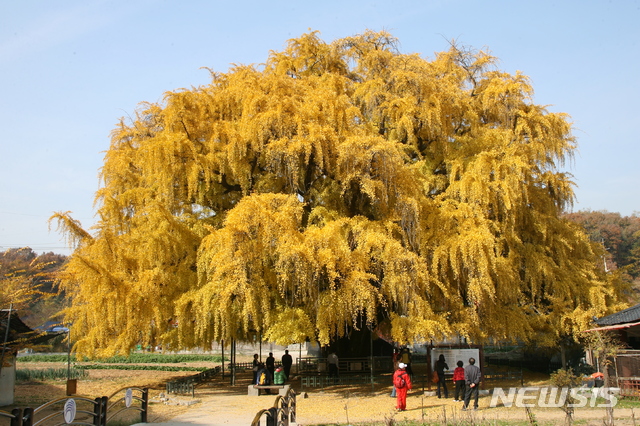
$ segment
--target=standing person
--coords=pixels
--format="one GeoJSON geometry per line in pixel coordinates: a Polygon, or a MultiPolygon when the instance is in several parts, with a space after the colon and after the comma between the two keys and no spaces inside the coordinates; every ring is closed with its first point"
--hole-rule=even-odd
{"type": "MultiPolygon", "coordinates": [[[[392,372],[395,372],[398,367],[400,355],[397,349],[393,349],[392,362],[392,372]]],[[[396,397],[396,389],[394,385],[392,388],[391,397],[396,397]]]]}
{"type": "Polygon", "coordinates": [[[260,363],[258,354],[254,354],[252,367],[253,375],[253,379],[252,383],[257,384],[257,374],[259,369],[259,365],[260,363]]]}
{"type": "Polygon", "coordinates": [[[271,376],[272,377],[273,377],[275,369],[275,359],[272,352],[270,352],[268,357],[266,358],[266,362],[265,362],[267,370],[268,370],[271,376]]]}
{"type": "Polygon", "coordinates": [[[438,377],[437,390],[437,394],[438,398],[441,398],[441,386],[443,389],[444,397],[448,399],[448,390],[446,385],[445,374],[444,370],[450,370],[445,360],[445,356],[442,354],[440,354],[438,359],[435,364],[434,369],[436,372],[438,377]]]}
{"type": "Polygon", "coordinates": [[[465,375],[463,365],[463,361],[459,360],[453,374],[453,380],[455,388],[454,401],[458,402],[463,400],[465,396],[465,375]]]}
{"type": "Polygon", "coordinates": [[[281,361],[283,368],[285,374],[287,379],[288,380],[290,376],[290,372],[292,364],[292,356],[290,355],[288,350],[285,350],[285,354],[282,357],[281,361]]]}
{"type": "Polygon", "coordinates": [[[401,349],[400,357],[400,361],[405,364],[405,368],[408,375],[409,374],[412,378],[413,374],[413,373],[411,365],[411,353],[409,349],[410,348],[405,347],[401,349]]]}
{"type": "Polygon", "coordinates": [[[407,365],[403,362],[399,362],[398,369],[394,372],[393,379],[393,384],[396,391],[397,404],[396,409],[399,411],[406,411],[406,401],[407,391],[412,389],[411,379],[409,375],[406,370],[407,365]]]}
{"type": "Polygon", "coordinates": [[[464,368],[466,388],[466,392],[463,407],[462,409],[464,410],[468,409],[469,403],[471,399],[472,395],[474,395],[474,409],[478,409],[479,386],[481,379],[481,371],[479,367],[475,366],[475,361],[474,357],[469,359],[469,364],[464,368]]]}
{"type": "Polygon", "coordinates": [[[329,377],[333,377],[337,378],[339,373],[339,369],[338,366],[339,361],[338,356],[334,353],[336,352],[331,352],[328,357],[327,359],[329,371],[329,377]]]}

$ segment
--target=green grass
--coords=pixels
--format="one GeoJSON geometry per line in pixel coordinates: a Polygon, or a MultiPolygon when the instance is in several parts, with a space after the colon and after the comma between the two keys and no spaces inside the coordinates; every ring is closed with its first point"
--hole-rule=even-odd
{"type": "MultiPolygon", "coordinates": [[[[623,397],[618,397],[618,401],[616,406],[613,410],[620,408],[629,408],[640,409],[640,402],[637,398],[623,397]]],[[[604,399],[598,398],[597,402],[598,404],[605,403],[604,399]]]]}
{"type": "Polygon", "coordinates": [[[68,372],[67,368],[50,368],[46,369],[16,369],[16,381],[19,382],[38,381],[51,380],[68,379],[67,374],[70,373],[70,379],[77,379],[87,377],[87,372],[83,370],[79,370],[75,368],[71,368],[68,372]]]}
{"type": "MultiPolygon", "coordinates": [[[[128,357],[122,356],[116,356],[103,359],[90,360],[102,363],[116,363],[123,364],[130,363],[134,364],[145,363],[174,363],[197,362],[203,362],[222,363],[222,357],[218,355],[170,354],[140,353],[131,353],[128,357]]],[[[50,354],[44,355],[34,354],[36,355],[28,355],[18,358],[18,362],[67,362],[69,356],[65,355],[54,355],[50,354]]],[[[75,355],[71,355],[71,362],[77,362],[75,355]]]]}
{"type": "Polygon", "coordinates": [[[176,366],[154,365],[130,365],[98,364],[87,364],[85,365],[76,365],[75,368],[82,370],[87,370],[91,369],[96,370],[107,370],[111,369],[116,370],[142,370],[165,371],[190,371],[201,372],[208,369],[205,367],[192,367],[176,366]]]}

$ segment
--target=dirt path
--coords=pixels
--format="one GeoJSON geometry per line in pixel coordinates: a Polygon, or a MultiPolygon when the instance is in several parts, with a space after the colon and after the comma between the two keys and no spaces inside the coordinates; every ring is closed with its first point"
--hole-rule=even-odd
{"type": "MultiPolygon", "coordinates": [[[[297,395],[297,424],[302,425],[327,424],[338,424],[345,425],[366,422],[385,423],[385,419],[394,419],[396,422],[410,420],[427,423],[453,423],[464,421],[474,424],[484,421],[490,422],[502,420],[528,423],[527,412],[522,408],[489,408],[490,397],[480,397],[480,410],[462,411],[460,403],[431,396],[427,397],[420,391],[413,391],[407,399],[407,411],[398,413],[394,410],[396,398],[391,398],[387,390],[380,389],[372,393],[368,390],[337,389],[313,390],[297,395]]],[[[199,389],[195,398],[181,397],[183,401],[199,401],[188,407],[184,407],[176,416],[162,424],[167,426],[190,425],[229,426],[250,425],[257,412],[274,404],[275,395],[246,396],[246,387],[216,387],[199,389]]],[[[606,414],[605,409],[591,408],[576,408],[574,420],[588,426],[602,425],[606,414]]],[[[563,424],[565,417],[565,413],[558,408],[533,408],[532,412],[539,425],[563,424]]],[[[633,418],[637,415],[632,409],[616,409],[614,412],[617,426],[635,425],[633,418]]]]}
{"type": "MultiPolygon", "coordinates": [[[[385,418],[400,421],[409,419],[427,423],[453,423],[457,420],[491,421],[500,420],[528,423],[527,412],[521,408],[489,408],[490,397],[481,397],[479,411],[460,411],[461,403],[424,395],[421,390],[412,391],[408,398],[408,411],[400,413],[395,412],[395,399],[389,396],[390,386],[378,386],[372,391],[371,386],[355,387],[333,387],[324,389],[310,388],[300,389],[298,381],[293,381],[293,387],[299,394],[297,398],[297,423],[303,425],[332,424],[346,425],[369,421],[384,424],[385,418]]],[[[227,426],[249,425],[259,411],[270,407],[274,404],[275,396],[246,396],[250,374],[240,375],[237,386],[230,386],[226,380],[217,380],[197,388],[195,398],[186,396],[176,397],[172,395],[168,402],[162,398],[166,381],[186,374],[178,372],[102,370],[90,370],[89,377],[78,381],[78,393],[85,395],[106,395],[125,386],[150,387],[149,421],[155,424],[227,426]],[[171,405],[179,402],[186,405],[171,405]]],[[[21,406],[37,406],[35,398],[47,400],[64,395],[64,382],[43,384],[21,384],[15,387],[21,406]]],[[[558,408],[534,408],[533,413],[539,425],[563,424],[565,414],[558,408]]],[[[580,420],[582,425],[602,425],[605,414],[605,409],[581,408],[576,410],[576,420],[580,420]]],[[[635,426],[634,417],[640,417],[640,404],[637,413],[630,409],[615,409],[616,426],[635,426]]],[[[547,381],[541,380],[537,382],[528,381],[529,385],[545,385],[547,381]]],[[[506,383],[501,386],[515,386],[506,383]]]]}

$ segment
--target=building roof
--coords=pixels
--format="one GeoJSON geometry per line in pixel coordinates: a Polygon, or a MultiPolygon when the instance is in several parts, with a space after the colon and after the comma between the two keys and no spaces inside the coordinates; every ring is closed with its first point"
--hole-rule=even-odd
{"type": "Polygon", "coordinates": [[[0,347],[5,346],[5,337],[7,338],[6,343],[6,347],[13,351],[29,346],[41,344],[54,337],[62,333],[43,333],[32,329],[20,319],[17,311],[4,309],[0,311],[0,347]],[[9,326],[9,332],[7,335],[7,323],[9,326]]]}
{"type": "Polygon", "coordinates": [[[636,322],[640,321],[640,304],[631,307],[607,316],[601,318],[595,321],[599,326],[605,326],[621,324],[636,322]]]}
{"type": "Polygon", "coordinates": [[[17,311],[13,310],[9,311],[9,310],[4,309],[0,311],[0,335],[3,339],[6,333],[7,323],[9,323],[9,335],[20,335],[33,332],[33,330],[22,321],[19,317],[17,311]],[[10,312],[10,319],[9,317],[10,312]]]}

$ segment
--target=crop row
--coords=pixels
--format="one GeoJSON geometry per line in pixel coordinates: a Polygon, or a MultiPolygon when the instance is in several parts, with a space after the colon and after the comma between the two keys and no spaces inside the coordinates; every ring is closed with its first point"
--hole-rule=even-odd
{"type": "Polygon", "coordinates": [[[72,379],[78,379],[87,377],[88,373],[81,369],[72,368],[69,370],[66,368],[49,368],[45,369],[16,369],[16,381],[19,382],[54,380],[71,378],[72,379]]]}
{"type": "MultiPolygon", "coordinates": [[[[173,354],[134,353],[127,357],[123,356],[115,356],[107,358],[92,360],[96,362],[111,364],[112,363],[125,364],[129,363],[133,364],[144,363],[174,363],[197,362],[204,362],[221,363],[222,357],[218,355],[173,354]]],[[[68,362],[68,356],[63,354],[37,354],[18,357],[19,362],[68,362]]],[[[76,362],[76,356],[71,354],[71,361],[76,362]]]]}
{"type": "Polygon", "coordinates": [[[84,370],[88,370],[92,369],[97,370],[142,370],[165,371],[195,371],[199,372],[204,371],[208,368],[204,367],[183,367],[175,366],[157,365],[121,364],[117,365],[111,364],[87,364],[83,365],[76,365],[75,368],[84,370]]]}

